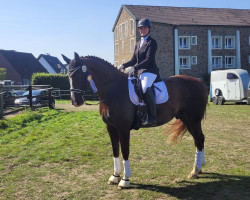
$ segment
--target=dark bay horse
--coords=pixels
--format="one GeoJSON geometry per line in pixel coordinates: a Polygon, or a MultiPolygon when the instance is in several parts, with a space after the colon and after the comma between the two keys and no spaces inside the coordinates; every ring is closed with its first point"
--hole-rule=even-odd
{"type": "MultiPolygon", "coordinates": [[[[128,76],[118,70],[112,65],[106,61],[97,57],[91,56],[81,57],[75,52],[75,58],[71,60],[62,55],[64,59],[69,65],[69,77],[71,89],[71,101],[74,106],[81,106],[84,102],[84,92],[86,88],[86,82],[83,78],[85,72],[90,73],[97,88],[100,102],[99,110],[104,122],[106,123],[107,129],[112,143],[114,167],[114,173],[109,180],[109,184],[119,184],[118,187],[123,188],[129,187],[129,178],[131,174],[129,159],[129,152],[130,132],[135,116],[136,106],[130,100],[128,86],[128,76]],[[121,162],[119,156],[119,152],[120,146],[123,158],[124,174],[123,179],[119,178],[122,171],[121,162]]],[[[193,170],[189,175],[190,178],[197,178],[199,173],[201,173],[201,166],[205,164],[204,151],[204,136],[202,131],[201,122],[205,114],[208,98],[208,93],[205,85],[202,81],[190,76],[179,75],[168,78],[164,81],[167,86],[169,95],[169,100],[162,104],[157,104],[157,126],[163,125],[176,117],[176,121],[172,125],[173,130],[172,139],[176,141],[178,137],[182,137],[187,129],[193,137],[196,148],[195,161],[193,170]]]]}

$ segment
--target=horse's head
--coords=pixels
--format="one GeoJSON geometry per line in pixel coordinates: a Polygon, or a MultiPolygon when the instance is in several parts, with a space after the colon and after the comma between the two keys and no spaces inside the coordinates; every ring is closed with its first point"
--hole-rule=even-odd
{"type": "Polygon", "coordinates": [[[86,83],[84,79],[84,73],[85,73],[87,69],[86,66],[85,66],[77,53],[75,53],[75,58],[71,60],[70,59],[63,55],[62,56],[68,65],[68,75],[70,84],[70,88],[72,105],[76,106],[77,107],[83,105],[84,101],[84,94],[86,87],[86,83]]]}

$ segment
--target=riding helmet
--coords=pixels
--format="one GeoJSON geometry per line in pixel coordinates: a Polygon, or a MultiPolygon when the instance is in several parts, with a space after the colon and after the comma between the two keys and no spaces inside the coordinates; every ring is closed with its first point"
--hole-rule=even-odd
{"type": "Polygon", "coordinates": [[[139,20],[137,28],[141,27],[146,26],[150,28],[151,28],[152,24],[150,20],[146,18],[143,18],[139,20]]]}

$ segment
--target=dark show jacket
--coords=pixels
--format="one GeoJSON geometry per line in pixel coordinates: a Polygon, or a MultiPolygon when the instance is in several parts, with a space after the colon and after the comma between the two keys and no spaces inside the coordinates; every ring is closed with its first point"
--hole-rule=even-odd
{"type": "Polygon", "coordinates": [[[142,41],[138,41],[136,44],[133,56],[132,56],[131,60],[126,63],[123,64],[125,68],[129,67],[130,66],[134,66],[135,68],[135,70],[144,69],[145,69],[144,72],[148,72],[153,73],[159,76],[159,70],[156,64],[155,59],[155,55],[157,48],[157,43],[154,39],[149,36],[145,42],[143,44],[141,48],[140,47],[140,42],[142,41]]]}

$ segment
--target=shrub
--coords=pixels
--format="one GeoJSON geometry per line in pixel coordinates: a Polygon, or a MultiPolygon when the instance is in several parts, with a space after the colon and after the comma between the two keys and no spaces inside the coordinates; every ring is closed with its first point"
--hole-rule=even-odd
{"type": "Polygon", "coordinates": [[[63,74],[57,74],[39,73],[34,73],[32,77],[32,84],[35,85],[49,85],[54,88],[58,88],[62,90],[69,90],[70,87],[69,82],[67,75],[63,74]]]}

